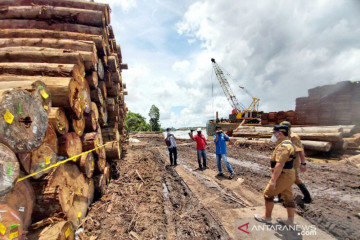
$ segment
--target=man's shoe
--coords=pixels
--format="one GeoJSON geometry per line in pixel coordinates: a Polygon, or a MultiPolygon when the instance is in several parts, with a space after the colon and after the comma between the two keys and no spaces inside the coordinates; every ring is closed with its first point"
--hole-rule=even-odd
{"type": "Polygon", "coordinates": [[[209,167],[205,166],[204,165],[203,170],[208,169],[208,168],[209,167]]]}
{"type": "Polygon", "coordinates": [[[215,176],[220,177],[224,177],[224,174],[223,173],[219,173],[215,176]]]}
{"type": "Polygon", "coordinates": [[[229,177],[229,179],[233,179],[233,178],[235,174],[233,173],[231,173],[229,177]]]}

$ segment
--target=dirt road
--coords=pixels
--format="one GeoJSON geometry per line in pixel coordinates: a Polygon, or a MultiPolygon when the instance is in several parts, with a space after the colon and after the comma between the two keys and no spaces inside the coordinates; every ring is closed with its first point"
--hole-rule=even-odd
{"type": "MultiPolygon", "coordinates": [[[[208,163],[209,169],[202,171],[197,171],[195,144],[189,141],[178,141],[179,166],[175,167],[168,166],[168,152],[163,142],[161,135],[152,135],[145,134],[135,136],[141,143],[133,143],[128,146],[122,160],[113,164],[113,179],[109,185],[106,194],[93,204],[83,225],[87,236],[93,236],[93,239],[329,239],[333,238],[344,239],[360,239],[360,234],[358,226],[360,220],[357,215],[360,211],[360,172],[344,164],[310,164],[309,169],[303,178],[314,197],[314,203],[307,205],[299,204],[297,211],[299,215],[295,221],[302,226],[316,225],[316,236],[310,234],[305,236],[296,231],[274,231],[274,228],[267,232],[261,231],[248,233],[237,228],[246,222],[255,227],[257,223],[252,220],[253,213],[263,213],[263,204],[262,191],[270,176],[270,172],[268,168],[268,159],[271,149],[246,149],[229,145],[229,159],[236,173],[236,177],[232,180],[216,177],[217,171],[214,152],[214,146],[210,144],[208,151],[208,163]]],[[[274,210],[274,217],[285,217],[285,209],[278,203],[274,210]]],[[[295,186],[295,193],[299,193],[295,186]]]]}

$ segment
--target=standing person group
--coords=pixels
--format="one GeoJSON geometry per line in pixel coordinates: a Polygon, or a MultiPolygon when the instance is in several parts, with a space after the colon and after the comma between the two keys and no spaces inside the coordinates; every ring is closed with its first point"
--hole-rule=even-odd
{"type": "Polygon", "coordinates": [[[197,158],[198,160],[199,170],[204,170],[208,168],[207,166],[206,149],[207,142],[205,137],[202,133],[201,127],[197,129],[197,133],[194,137],[193,135],[193,131],[190,132],[189,135],[192,140],[196,141],[197,145],[197,158]],[[203,162],[201,164],[201,158],[203,158],[203,162]]]}
{"type": "Polygon", "coordinates": [[[177,148],[176,139],[173,133],[171,133],[170,128],[167,128],[166,130],[167,132],[166,136],[165,141],[168,147],[169,152],[170,164],[172,166],[177,166],[177,148]]]}

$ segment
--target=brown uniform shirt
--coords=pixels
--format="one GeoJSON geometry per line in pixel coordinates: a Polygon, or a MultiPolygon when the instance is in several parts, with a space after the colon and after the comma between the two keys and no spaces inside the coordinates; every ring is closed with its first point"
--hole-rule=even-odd
{"type": "MultiPolygon", "coordinates": [[[[281,142],[279,142],[277,146],[275,148],[271,156],[271,161],[274,161],[279,162],[284,164],[289,161],[293,160],[290,156],[295,154],[295,150],[289,138],[287,138],[281,142]]],[[[293,169],[283,169],[283,173],[284,172],[294,171],[294,167],[293,169]]]]}
{"type": "Polygon", "coordinates": [[[296,154],[296,159],[294,161],[294,166],[299,167],[300,163],[300,157],[299,152],[303,151],[303,146],[301,142],[300,137],[295,133],[290,132],[290,139],[294,146],[296,154]]]}

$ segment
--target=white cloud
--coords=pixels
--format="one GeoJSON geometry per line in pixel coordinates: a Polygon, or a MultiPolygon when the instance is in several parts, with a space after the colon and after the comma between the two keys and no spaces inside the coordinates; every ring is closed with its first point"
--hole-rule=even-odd
{"type": "MultiPolygon", "coordinates": [[[[112,23],[118,42],[122,47],[124,61],[129,64],[129,70],[123,72],[123,79],[127,83],[129,94],[127,101],[129,109],[146,117],[152,103],[160,108],[162,127],[173,126],[177,127],[205,125],[207,119],[214,117],[214,111],[219,111],[220,117],[225,117],[232,111],[212,70],[211,60],[212,56],[232,77],[228,80],[238,100],[248,107],[252,99],[237,86],[243,85],[254,95],[260,98],[260,109],[266,111],[272,111],[294,109],[295,97],[307,96],[307,90],[318,85],[327,84],[349,79],[359,79],[360,35],[358,7],[358,1],[293,0],[252,1],[208,0],[196,1],[186,0],[182,1],[136,0],[126,1],[119,11],[116,4],[112,15],[112,23]],[[185,106],[180,116],[170,111],[172,106],[185,106]]],[[[113,5],[123,1],[112,1],[113,5]]]]}
{"type": "Polygon", "coordinates": [[[180,70],[184,71],[183,70],[189,69],[188,68],[190,64],[190,62],[186,60],[182,60],[184,61],[176,61],[172,66],[172,70],[176,71],[180,70]]]}

